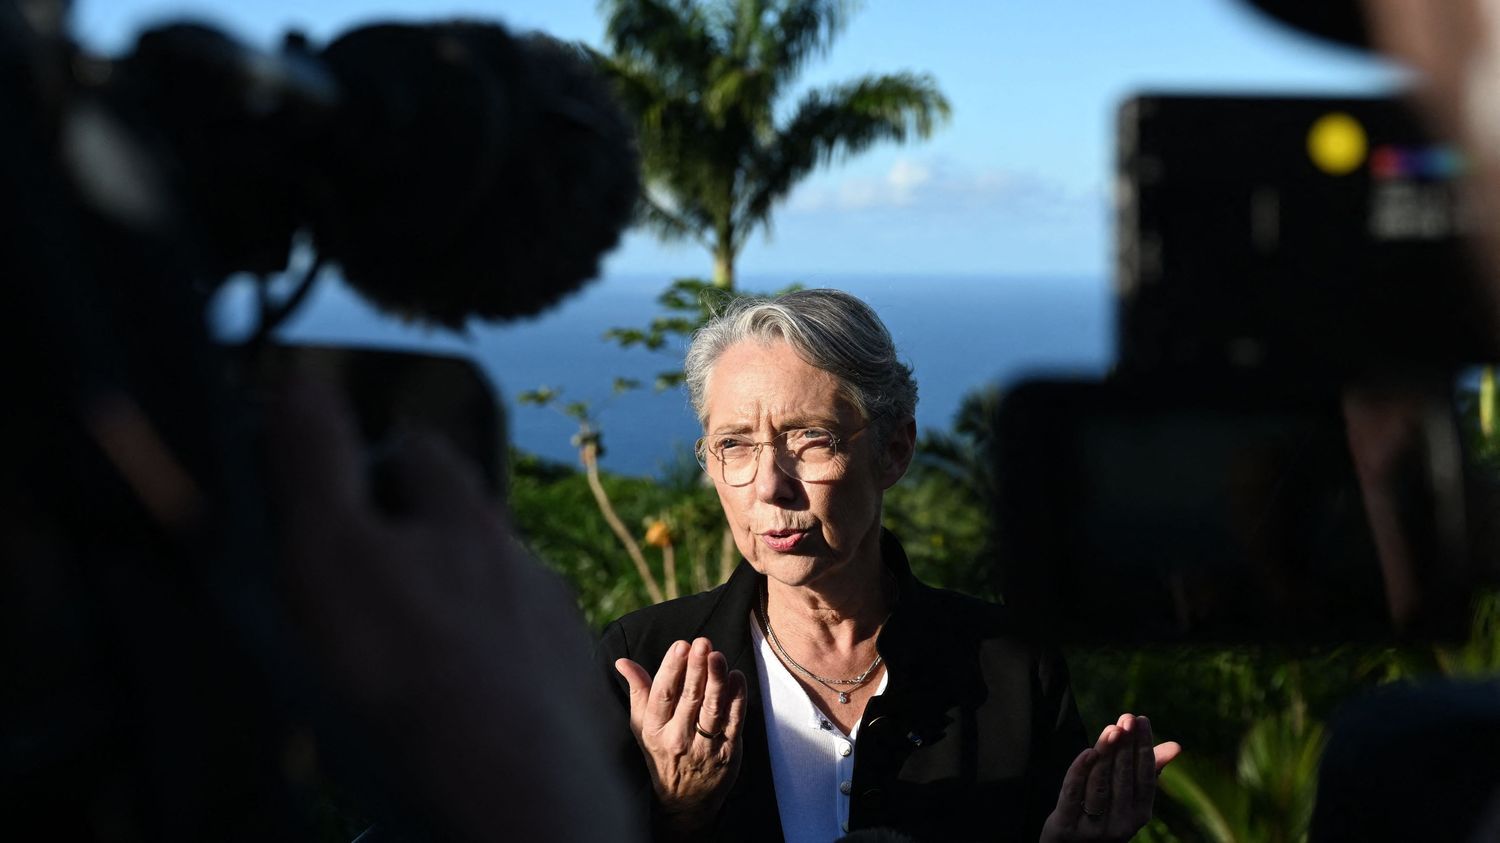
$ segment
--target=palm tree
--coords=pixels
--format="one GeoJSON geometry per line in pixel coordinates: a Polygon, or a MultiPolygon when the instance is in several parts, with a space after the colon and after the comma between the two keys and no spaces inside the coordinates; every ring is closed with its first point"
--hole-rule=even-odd
{"type": "Polygon", "coordinates": [[[759,229],[769,229],[771,212],[798,181],[816,168],[885,140],[903,142],[912,134],[925,138],[949,113],[949,104],[929,75],[910,73],[868,76],[805,93],[783,120],[778,118],[778,105],[808,59],[826,51],[847,20],[853,4],[836,0],[601,0],[607,19],[605,68],[617,80],[623,103],[637,118],[646,191],[642,219],[665,238],[698,240],[714,255],[713,285],[729,290],[735,287],[735,261],[748,238],[759,229]]]}

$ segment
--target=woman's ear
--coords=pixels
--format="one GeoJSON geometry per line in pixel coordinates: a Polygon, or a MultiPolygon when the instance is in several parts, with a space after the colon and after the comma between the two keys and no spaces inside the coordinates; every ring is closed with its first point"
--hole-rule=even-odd
{"type": "Polygon", "coordinates": [[[889,488],[902,478],[908,469],[914,457],[917,432],[914,419],[908,419],[891,432],[888,438],[879,463],[882,490],[889,488]]]}

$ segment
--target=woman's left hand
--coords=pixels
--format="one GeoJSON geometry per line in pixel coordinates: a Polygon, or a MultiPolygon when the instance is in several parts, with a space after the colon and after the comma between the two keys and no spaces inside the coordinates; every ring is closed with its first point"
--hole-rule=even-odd
{"type": "Polygon", "coordinates": [[[1056,808],[1046,822],[1041,837],[1042,843],[1062,843],[1066,841],[1127,841],[1151,819],[1158,773],[1181,752],[1181,746],[1173,741],[1154,746],[1150,721],[1145,717],[1125,713],[1116,723],[1104,729],[1095,747],[1085,750],[1075,759],[1065,776],[1056,808]]]}

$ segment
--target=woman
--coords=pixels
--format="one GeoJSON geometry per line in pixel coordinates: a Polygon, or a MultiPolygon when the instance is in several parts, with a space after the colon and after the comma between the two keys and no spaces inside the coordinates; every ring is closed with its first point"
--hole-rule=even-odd
{"type": "Polygon", "coordinates": [[[1149,818],[1157,769],[1177,752],[1173,743],[1153,752],[1147,719],[1125,715],[1087,750],[1063,661],[1013,628],[1003,607],[925,586],[912,576],[898,539],[881,528],[882,494],[903,475],[914,454],[916,385],[876,315],[858,299],[837,291],[812,289],[768,300],[742,299],[695,334],[684,366],[692,401],[706,432],[697,449],[745,561],[720,588],[632,613],[607,627],[601,646],[604,665],[629,716],[634,743],[624,750],[651,808],[652,832],[662,838],[826,841],[854,829],[890,828],[924,840],[1126,839],[1149,818]]]}

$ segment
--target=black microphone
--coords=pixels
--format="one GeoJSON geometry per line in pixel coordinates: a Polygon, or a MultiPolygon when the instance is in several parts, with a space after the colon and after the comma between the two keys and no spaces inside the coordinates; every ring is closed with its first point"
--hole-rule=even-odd
{"type": "Polygon", "coordinates": [[[211,288],[235,271],[268,274],[285,269],[296,231],[308,232],[322,261],[339,266],[349,285],[378,307],[400,317],[461,329],[469,317],[495,320],[536,314],[597,276],[600,257],[617,243],[636,202],[640,178],[633,129],[581,48],[541,35],[514,37],[497,24],[461,21],[424,24],[376,24],[350,30],[319,51],[294,35],[277,54],[258,51],[202,24],[175,23],[144,32],[130,55],[114,65],[100,95],[162,165],[155,189],[178,214],[166,239],[190,246],[201,283],[211,288]]]}
{"type": "Polygon", "coordinates": [[[332,114],[315,163],[320,190],[310,201],[314,240],[323,256],[341,265],[348,284],[379,307],[397,314],[458,329],[469,316],[490,319],[532,315],[596,276],[599,257],[615,245],[632,212],[638,189],[638,168],[632,128],[580,50],[542,35],[515,39],[497,25],[461,22],[419,26],[387,24],[359,28],[335,40],[321,55],[344,89],[345,105],[332,114]]]}

